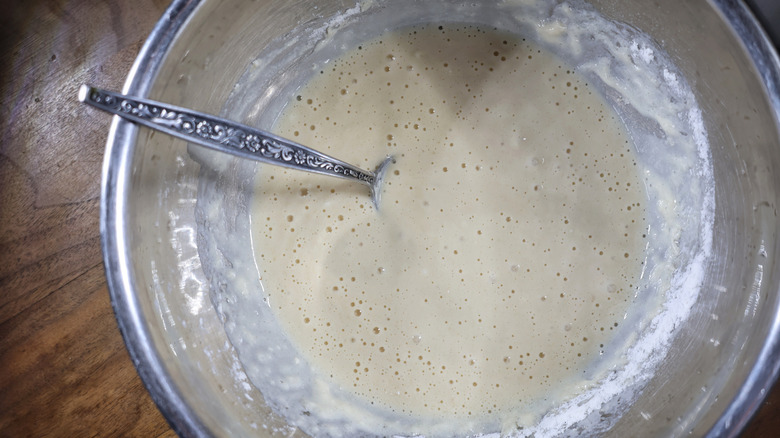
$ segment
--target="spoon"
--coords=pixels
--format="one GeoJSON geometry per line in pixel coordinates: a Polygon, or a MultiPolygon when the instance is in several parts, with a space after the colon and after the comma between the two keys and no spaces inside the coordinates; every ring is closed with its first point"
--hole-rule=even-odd
{"type": "Polygon", "coordinates": [[[392,156],[388,156],[379,164],[374,172],[367,171],[302,145],[261,130],[222,118],[148,99],[138,98],[100,89],[86,85],[81,85],[78,97],[81,102],[147,127],[202,146],[236,156],[275,165],[357,181],[369,187],[372,200],[376,209],[379,209],[382,182],[388,166],[394,160],[392,156]]]}

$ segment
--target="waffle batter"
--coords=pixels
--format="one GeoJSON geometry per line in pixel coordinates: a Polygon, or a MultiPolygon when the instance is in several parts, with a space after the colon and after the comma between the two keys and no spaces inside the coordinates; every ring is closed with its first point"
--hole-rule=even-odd
{"type": "Polygon", "coordinates": [[[259,171],[252,214],[253,246],[265,293],[276,317],[312,371],[362,404],[397,414],[460,422],[462,430],[503,421],[501,417],[539,403],[573,395],[583,377],[602,357],[611,357],[610,342],[634,298],[643,267],[647,228],[644,206],[647,197],[628,138],[613,112],[574,70],[530,42],[493,29],[468,25],[438,24],[401,29],[356,47],[331,62],[294,96],[273,131],[368,169],[389,153],[398,159],[388,172],[380,211],[375,211],[364,186],[267,166],[259,171]]]}

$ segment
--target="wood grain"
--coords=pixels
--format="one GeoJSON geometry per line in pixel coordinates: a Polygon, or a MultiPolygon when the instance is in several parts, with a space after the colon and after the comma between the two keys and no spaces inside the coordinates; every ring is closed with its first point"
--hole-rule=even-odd
{"type": "Polygon", "coordinates": [[[0,23],[0,234],[0,430],[0,436],[170,436],[174,435],[150,398],[131,363],[118,330],[110,304],[102,262],[98,227],[100,178],[104,146],[110,118],[97,116],[76,102],[77,88],[83,81],[119,90],[146,36],[167,6],[166,2],[71,0],[4,2],[0,23]]]}
{"type": "MultiPolygon", "coordinates": [[[[153,437],[174,435],[145,390],[127,354],[111,309],[103,269],[98,227],[100,174],[109,117],[99,117],[75,101],[79,84],[89,83],[110,89],[119,89],[146,36],[167,5],[167,1],[75,0],[25,1],[4,1],[0,29],[0,437],[43,436],[132,436],[153,437]]],[[[780,391],[775,389],[743,435],[750,437],[780,436],[780,391]]]]}

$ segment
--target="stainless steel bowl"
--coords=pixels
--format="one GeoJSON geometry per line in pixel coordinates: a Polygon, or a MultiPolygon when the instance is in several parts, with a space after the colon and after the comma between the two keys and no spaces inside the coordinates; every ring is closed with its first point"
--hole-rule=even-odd
{"type": "MultiPolygon", "coordinates": [[[[691,1],[595,0],[593,5],[607,16],[648,33],[669,54],[690,83],[702,109],[712,151],[716,187],[715,258],[707,266],[706,281],[691,316],[679,329],[667,358],[643,393],[607,434],[614,436],[696,435],[735,436],[743,428],[775,381],[780,367],[780,310],[777,206],[780,187],[780,63],[767,38],[744,3],[732,0],[691,1]]],[[[115,119],[108,140],[103,173],[101,217],[104,257],[113,306],[130,354],[154,400],[177,432],[185,436],[303,436],[270,411],[256,390],[245,397],[246,379],[208,297],[208,284],[200,264],[194,206],[197,198],[199,166],[183,144],[115,119]]],[[[263,46],[299,25],[353,6],[346,1],[234,0],[215,1],[175,0],[149,37],[129,75],[124,92],[220,114],[234,86],[263,46]]]]}

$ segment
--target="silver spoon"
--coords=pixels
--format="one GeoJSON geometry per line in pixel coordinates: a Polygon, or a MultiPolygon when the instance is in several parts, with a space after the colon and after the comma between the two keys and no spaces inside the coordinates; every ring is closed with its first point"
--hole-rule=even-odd
{"type": "Polygon", "coordinates": [[[368,186],[375,208],[379,209],[382,181],[388,166],[394,159],[390,156],[386,157],[377,167],[374,172],[367,171],[307,147],[264,131],[218,117],[179,107],[147,99],[138,98],[100,89],[86,85],[81,85],[78,96],[80,101],[147,127],[208,148],[257,161],[310,172],[353,180],[368,186]]]}

